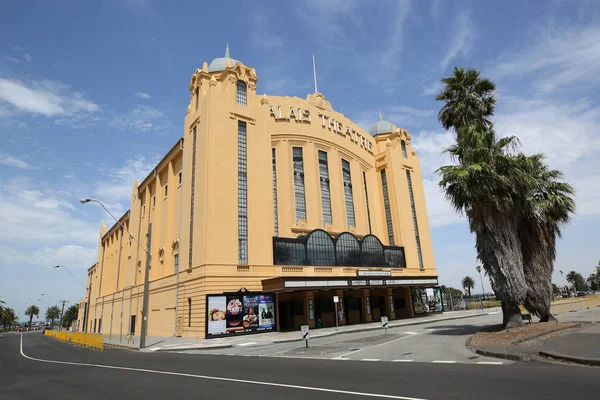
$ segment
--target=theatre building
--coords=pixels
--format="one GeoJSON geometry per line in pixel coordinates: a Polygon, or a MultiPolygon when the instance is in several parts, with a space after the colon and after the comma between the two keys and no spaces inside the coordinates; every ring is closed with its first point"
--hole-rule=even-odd
{"type": "Polygon", "coordinates": [[[379,321],[383,315],[391,319],[408,318],[423,312],[442,311],[419,161],[409,133],[380,117],[367,131],[336,111],[322,93],[312,93],[303,98],[256,93],[257,71],[226,55],[194,71],[189,84],[190,98],[183,125],[183,134],[145,179],[134,182],[129,210],[111,227],[101,226],[97,263],[89,269],[86,295],[81,299],[80,330],[102,333],[128,341],[140,333],[146,260],[145,248],[150,227],[148,334],[152,336],[215,337],[255,332],[297,330],[302,324],[315,328],[341,325],[379,321]]]}

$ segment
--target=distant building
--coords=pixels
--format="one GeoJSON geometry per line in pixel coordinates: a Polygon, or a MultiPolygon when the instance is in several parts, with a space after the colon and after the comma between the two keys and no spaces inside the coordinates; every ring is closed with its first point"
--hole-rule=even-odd
{"type": "MultiPolygon", "coordinates": [[[[145,246],[148,227],[152,222],[149,315],[149,335],[169,335],[201,337],[257,330],[294,330],[305,324],[312,326],[335,326],[334,295],[339,297],[339,324],[377,321],[384,315],[394,320],[430,310],[419,290],[438,286],[419,161],[408,132],[381,118],[366,131],[334,109],[321,93],[310,94],[305,98],[256,94],[257,71],[229,57],[228,53],[195,71],[189,83],[190,99],[184,123],[184,133],[145,179],[134,183],[129,210],[119,220],[145,246]]],[[[140,334],[145,252],[116,224],[109,228],[101,226],[98,261],[88,271],[88,291],[80,303],[80,330],[117,335],[140,334]]]]}

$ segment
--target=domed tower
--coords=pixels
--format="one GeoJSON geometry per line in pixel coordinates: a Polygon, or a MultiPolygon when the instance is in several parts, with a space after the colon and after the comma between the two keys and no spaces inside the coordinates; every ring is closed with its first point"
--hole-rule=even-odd
{"type": "MultiPolygon", "coordinates": [[[[252,240],[252,228],[248,220],[255,215],[248,215],[248,192],[260,188],[260,184],[253,181],[256,172],[270,174],[269,143],[261,144],[261,137],[256,130],[256,111],[258,104],[256,93],[257,75],[254,69],[231,57],[228,45],[224,57],[215,58],[210,63],[204,62],[202,68],[195,71],[189,83],[190,102],[187,108],[184,128],[183,209],[187,215],[182,215],[190,222],[182,223],[180,264],[182,269],[203,265],[228,264],[248,264],[254,255],[249,253],[248,240],[252,240]],[[264,154],[259,153],[264,147],[264,154]]],[[[267,202],[271,199],[265,194],[265,199],[255,195],[251,198],[267,202]]],[[[269,193],[267,185],[262,191],[269,193]]]]}
{"type": "Polygon", "coordinates": [[[405,246],[406,252],[406,260],[409,265],[416,265],[423,270],[428,266],[434,265],[428,218],[425,202],[425,197],[419,160],[416,151],[409,146],[411,138],[407,131],[384,119],[380,110],[378,120],[367,130],[375,139],[376,156],[379,166],[378,170],[380,185],[383,194],[386,224],[389,244],[405,246]],[[387,204],[399,204],[399,207],[391,207],[387,204]]]}

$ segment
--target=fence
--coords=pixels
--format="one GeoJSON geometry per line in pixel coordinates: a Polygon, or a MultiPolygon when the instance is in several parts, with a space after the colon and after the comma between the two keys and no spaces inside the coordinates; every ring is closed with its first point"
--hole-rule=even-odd
{"type": "Polygon", "coordinates": [[[104,340],[102,334],[93,334],[73,332],[62,332],[50,330],[45,330],[44,333],[47,336],[53,337],[57,339],[65,341],[82,345],[89,348],[96,349],[102,351],[104,350],[104,340]]]}
{"type": "Polygon", "coordinates": [[[500,308],[500,301],[496,300],[486,300],[476,299],[454,298],[449,295],[444,295],[444,311],[449,311],[480,310],[494,308],[500,308]]]}

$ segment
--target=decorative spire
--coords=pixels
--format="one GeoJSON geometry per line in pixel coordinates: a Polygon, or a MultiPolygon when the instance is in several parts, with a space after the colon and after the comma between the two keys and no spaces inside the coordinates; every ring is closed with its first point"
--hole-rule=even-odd
{"type": "Polygon", "coordinates": [[[379,109],[379,119],[380,121],[384,119],[383,118],[381,109],[379,109]]]}
{"type": "Polygon", "coordinates": [[[225,58],[230,58],[230,55],[229,46],[227,42],[225,54],[225,58]]]}

